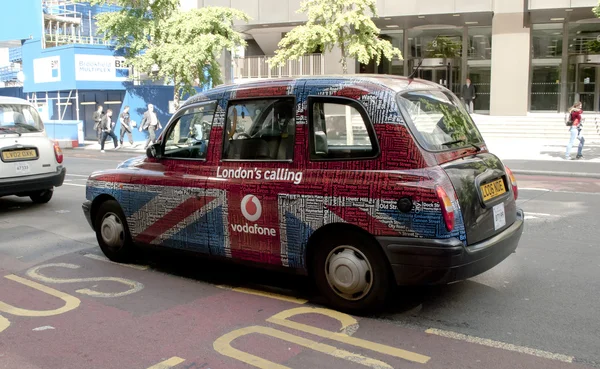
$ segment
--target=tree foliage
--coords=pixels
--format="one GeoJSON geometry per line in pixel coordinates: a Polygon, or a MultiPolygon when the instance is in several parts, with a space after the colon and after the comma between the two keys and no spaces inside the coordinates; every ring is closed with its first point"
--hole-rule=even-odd
{"type": "Polygon", "coordinates": [[[347,73],[347,65],[346,58],[351,57],[356,58],[360,63],[367,64],[373,59],[379,64],[382,56],[390,60],[395,57],[402,58],[402,53],[388,41],[379,38],[380,31],[372,21],[372,17],[376,17],[376,0],[304,0],[298,12],[307,14],[308,20],[306,24],[296,27],[285,36],[280,42],[275,56],[269,62],[276,66],[282,65],[289,59],[299,59],[303,56],[322,46],[326,51],[330,51],[336,46],[340,48],[342,56],[341,61],[343,73],[347,73]]]}
{"type": "Polygon", "coordinates": [[[234,20],[248,21],[249,17],[243,12],[232,8],[216,7],[206,7],[184,11],[177,10],[179,0],[154,0],[150,6],[150,0],[118,0],[119,5],[130,5],[118,12],[101,14],[98,18],[99,31],[108,39],[115,39],[118,49],[123,49],[129,63],[135,68],[174,85],[174,100],[177,107],[181,96],[195,93],[194,85],[221,84],[221,72],[218,60],[223,50],[232,50],[247,43],[241,34],[233,29],[234,20]],[[158,4],[163,7],[157,9],[158,4]]]}

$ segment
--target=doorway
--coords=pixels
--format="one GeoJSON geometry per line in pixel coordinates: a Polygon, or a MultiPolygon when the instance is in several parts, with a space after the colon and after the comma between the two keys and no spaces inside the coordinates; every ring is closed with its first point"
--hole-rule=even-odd
{"type": "Polygon", "coordinates": [[[600,66],[596,64],[578,64],[577,77],[577,93],[585,111],[599,111],[600,93],[598,80],[599,80],[598,76],[600,71],[600,66]]]}
{"type": "MultiPolygon", "coordinates": [[[[449,89],[456,94],[460,94],[460,68],[454,59],[431,58],[433,59],[424,59],[415,77],[442,85],[449,89]]],[[[412,68],[413,72],[420,62],[413,58],[412,63],[412,68]]]]}

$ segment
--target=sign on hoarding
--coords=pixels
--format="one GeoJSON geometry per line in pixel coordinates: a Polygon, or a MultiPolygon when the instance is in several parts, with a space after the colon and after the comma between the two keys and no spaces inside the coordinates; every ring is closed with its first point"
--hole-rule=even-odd
{"type": "Polygon", "coordinates": [[[39,58],[33,60],[34,72],[34,82],[37,83],[60,82],[61,78],[60,65],[60,56],[50,56],[52,57],[39,58]]]}
{"type": "Polygon", "coordinates": [[[123,57],[100,55],[93,55],[75,54],[75,78],[79,81],[108,81],[112,82],[117,81],[126,81],[129,76],[129,68],[123,57]]]}

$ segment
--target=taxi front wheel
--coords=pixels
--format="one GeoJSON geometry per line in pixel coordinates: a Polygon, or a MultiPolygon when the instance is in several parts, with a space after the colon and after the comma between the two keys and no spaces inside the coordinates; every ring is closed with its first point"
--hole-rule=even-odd
{"type": "Polygon", "coordinates": [[[97,240],[101,249],[109,260],[122,263],[131,261],[133,254],[133,242],[132,242],[125,216],[118,202],[109,199],[101,204],[96,214],[96,219],[95,223],[96,235],[97,240]]]}
{"type": "Polygon", "coordinates": [[[392,285],[390,267],[388,262],[379,245],[368,237],[358,232],[343,232],[321,239],[314,255],[313,270],[315,281],[320,291],[334,308],[347,312],[357,314],[374,312],[384,307],[392,285]]]}

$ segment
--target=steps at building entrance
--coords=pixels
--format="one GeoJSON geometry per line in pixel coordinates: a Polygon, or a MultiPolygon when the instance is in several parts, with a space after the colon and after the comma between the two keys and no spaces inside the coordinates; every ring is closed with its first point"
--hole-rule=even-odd
{"type": "MultiPolygon", "coordinates": [[[[542,139],[552,141],[567,141],[569,136],[568,129],[564,122],[564,114],[531,114],[527,116],[512,117],[490,116],[474,114],[473,118],[484,138],[504,138],[527,139],[542,139]]],[[[600,114],[584,114],[583,130],[584,136],[588,142],[600,142],[600,114]]]]}

